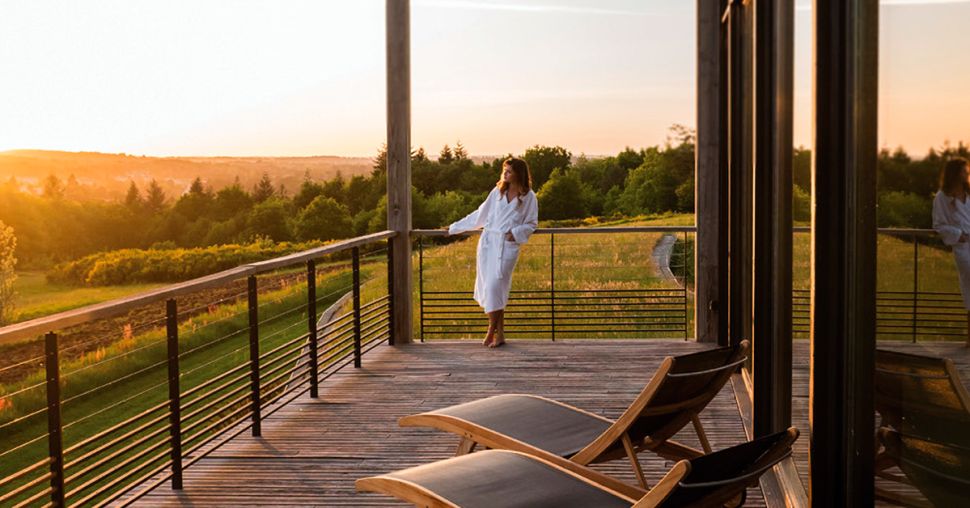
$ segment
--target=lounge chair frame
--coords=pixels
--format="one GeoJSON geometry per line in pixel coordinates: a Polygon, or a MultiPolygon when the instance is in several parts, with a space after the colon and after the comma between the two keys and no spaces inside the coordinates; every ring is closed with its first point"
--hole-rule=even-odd
{"type": "MultiPolygon", "coordinates": [[[[566,458],[575,463],[585,465],[618,459],[624,456],[628,459],[642,489],[650,488],[637,457],[638,452],[646,450],[673,461],[698,457],[713,451],[698,415],[721,390],[739,366],[747,360],[748,340],[734,346],[674,357],[666,357],[644,388],[616,421],[555,400],[528,394],[515,394],[535,398],[563,406],[609,424],[607,429],[578,452],[566,458]],[[702,376],[711,376],[704,390],[687,400],[657,404],[656,399],[664,389],[670,389],[671,385],[702,376]],[[668,421],[649,435],[639,440],[630,435],[631,429],[640,417],[668,415],[668,421]],[[725,355],[724,362],[713,367],[694,370],[678,369],[678,361],[686,362],[703,354],[713,355],[719,352],[725,355]],[[703,450],[699,450],[670,438],[688,424],[692,425],[703,450]]],[[[473,422],[452,415],[429,412],[400,418],[399,424],[404,427],[431,427],[458,435],[461,439],[456,450],[456,456],[470,453],[478,446],[493,449],[513,450],[550,460],[558,455],[473,422]]]]}
{"type": "MultiPolygon", "coordinates": [[[[631,508],[653,508],[669,506],[672,498],[679,490],[708,489],[701,498],[691,500],[690,506],[706,507],[739,506],[744,503],[744,490],[757,484],[760,476],[780,461],[791,455],[791,447],[799,434],[797,429],[791,428],[784,432],[765,438],[770,444],[767,449],[748,465],[745,472],[732,477],[703,481],[690,481],[690,474],[693,468],[691,460],[679,460],[650,491],[637,491],[621,492],[599,482],[605,475],[561,457],[537,457],[522,452],[506,450],[485,452],[516,454],[545,465],[563,475],[567,475],[579,480],[592,488],[598,489],[630,504],[631,508]]],[[[357,491],[375,492],[393,496],[416,505],[437,508],[460,508],[457,504],[449,500],[442,494],[432,491],[418,483],[390,474],[356,480],[357,491]]],[[[711,469],[713,464],[707,463],[706,468],[711,469]]],[[[703,459],[711,459],[715,456],[708,456],[703,459]]],[[[747,443],[739,446],[755,444],[747,443]]]]}

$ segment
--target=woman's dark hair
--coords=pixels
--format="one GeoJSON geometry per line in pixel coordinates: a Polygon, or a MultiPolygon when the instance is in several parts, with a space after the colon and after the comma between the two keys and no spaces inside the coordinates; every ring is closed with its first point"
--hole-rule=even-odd
{"type": "Polygon", "coordinates": [[[965,169],[970,169],[970,163],[967,159],[961,158],[952,158],[946,162],[940,174],[940,190],[950,196],[960,184],[969,195],[970,193],[970,183],[965,175],[960,173],[965,169]]]}
{"type": "MultiPolygon", "coordinates": [[[[522,188],[522,193],[526,194],[532,189],[532,177],[531,172],[526,161],[514,157],[510,157],[503,162],[503,169],[505,165],[510,166],[517,181],[522,188]]],[[[500,176],[497,186],[503,195],[507,190],[508,183],[500,176]]]]}

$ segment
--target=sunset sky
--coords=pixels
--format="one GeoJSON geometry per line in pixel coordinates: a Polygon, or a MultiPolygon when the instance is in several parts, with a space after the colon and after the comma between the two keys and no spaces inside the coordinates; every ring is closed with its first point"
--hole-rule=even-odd
{"type": "MultiPolygon", "coordinates": [[[[0,3],[0,150],[27,148],[161,155],[373,155],[385,139],[384,1],[102,0],[75,2],[35,0],[0,3]]],[[[694,126],[695,32],[694,0],[412,0],[412,47],[413,143],[433,153],[459,138],[472,154],[518,153],[534,144],[563,145],[575,153],[612,154],[628,145],[638,147],[662,143],[671,123],[694,126]]],[[[948,140],[970,140],[970,0],[883,0],[881,12],[880,145],[891,147],[901,145],[917,155],[948,140]]],[[[811,1],[799,0],[796,15],[796,144],[810,145],[811,1]]]]}

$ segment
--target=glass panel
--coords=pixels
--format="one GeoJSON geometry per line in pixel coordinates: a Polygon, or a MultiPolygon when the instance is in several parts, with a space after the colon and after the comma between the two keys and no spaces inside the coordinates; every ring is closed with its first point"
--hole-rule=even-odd
{"type": "MultiPolygon", "coordinates": [[[[967,119],[970,115],[970,100],[966,92],[970,71],[952,58],[970,52],[970,42],[961,21],[970,18],[970,5],[965,2],[884,2],[880,8],[878,218],[881,229],[878,241],[877,346],[874,387],[877,416],[876,487],[877,503],[896,502],[957,506],[966,503],[970,480],[970,442],[965,431],[970,423],[970,351],[968,347],[968,316],[960,285],[960,267],[965,267],[966,280],[970,280],[970,243],[957,241],[962,231],[970,232],[970,215],[963,215],[963,201],[945,197],[933,200],[940,187],[940,173],[951,160],[968,157],[967,119]],[[931,229],[935,222],[954,227],[956,239],[931,229]]],[[[966,184],[965,164],[952,163],[956,175],[963,174],[950,193],[956,198],[966,184]]]]}

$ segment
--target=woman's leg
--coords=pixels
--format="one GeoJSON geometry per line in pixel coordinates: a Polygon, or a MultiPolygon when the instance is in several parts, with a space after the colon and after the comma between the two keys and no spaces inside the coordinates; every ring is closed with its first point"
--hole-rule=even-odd
{"type": "Polygon", "coordinates": [[[504,336],[504,309],[501,309],[494,312],[496,323],[495,331],[495,335],[494,339],[490,345],[490,347],[499,347],[505,343],[504,336]]]}
{"type": "Polygon", "coordinates": [[[484,339],[482,344],[485,346],[490,346],[493,340],[496,330],[496,325],[495,312],[487,313],[489,323],[487,333],[484,339]]]}

